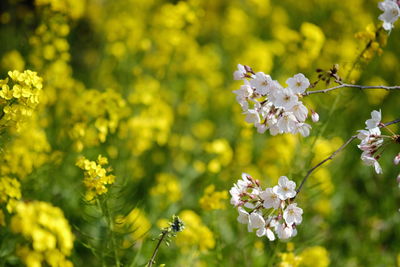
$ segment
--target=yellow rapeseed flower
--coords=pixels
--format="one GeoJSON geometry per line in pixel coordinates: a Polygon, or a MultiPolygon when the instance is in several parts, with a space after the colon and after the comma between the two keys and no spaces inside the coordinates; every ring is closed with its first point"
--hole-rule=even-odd
{"type": "Polygon", "coordinates": [[[21,197],[20,185],[19,181],[13,178],[7,177],[1,177],[0,180],[0,204],[1,204],[5,203],[7,211],[11,213],[15,208],[18,202],[17,202],[21,197]]]}
{"type": "Polygon", "coordinates": [[[81,157],[77,160],[76,165],[84,171],[84,180],[83,182],[87,190],[85,196],[88,201],[92,200],[97,196],[104,194],[108,191],[107,185],[113,184],[115,180],[115,176],[107,173],[111,170],[103,168],[103,165],[107,164],[108,162],[107,158],[103,157],[104,156],[99,155],[97,161],[91,161],[83,157],[81,157]]]}
{"type": "Polygon", "coordinates": [[[199,201],[200,207],[204,210],[216,210],[225,209],[226,207],[226,201],[228,198],[228,192],[226,191],[215,191],[215,185],[211,184],[212,185],[207,186],[204,191],[204,194],[199,201]]]}
{"type": "Polygon", "coordinates": [[[41,264],[45,262],[50,266],[54,267],[59,266],[72,266],[72,263],[65,258],[71,254],[74,238],[72,234],[71,229],[61,209],[57,208],[46,202],[35,201],[31,202],[18,202],[15,209],[15,214],[11,219],[10,227],[13,232],[22,235],[28,242],[17,246],[17,254],[28,267],[42,266],[41,264]]]}
{"type": "Polygon", "coordinates": [[[321,246],[315,246],[304,249],[300,255],[302,259],[301,264],[302,267],[325,267],[329,266],[330,262],[329,255],[328,251],[323,247],[321,246]]]}
{"type": "Polygon", "coordinates": [[[165,207],[165,205],[179,201],[182,197],[181,186],[176,176],[166,173],[159,173],[156,178],[156,185],[151,188],[149,193],[157,198],[161,198],[163,200],[159,202],[162,207],[165,207]]]}
{"type": "Polygon", "coordinates": [[[11,127],[15,127],[18,131],[22,127],[22,122],[26,121],[27,117],[31,117],[34,110],[39,102],[39,98],[41,94],[43,85],[42,84],[42,78],[37,75],[37,73],[29,70],[22,72],[15,70],[8,72],[10,79],[0,80],[1,89],[0,94],[0,99],[3,99],[1,107],[3,111],[3,114],[0,118],[0,126],[11,127]]]}

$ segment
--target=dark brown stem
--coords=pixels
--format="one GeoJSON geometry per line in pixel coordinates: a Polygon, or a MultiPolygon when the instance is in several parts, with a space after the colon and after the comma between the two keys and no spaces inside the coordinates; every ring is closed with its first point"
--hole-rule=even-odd
{"type": "Polygon", "coordinates": [[[160,237],[155,249],[152,256],[147,265],[149,267],[151,267],[155,262],[155,258],[157,254],[159,248],[165,236],[166,236],[168,232],[166,229],[164,232],[163,230],[161,237],[160,237]]]}
{"type": "Polygon", "coordinates": [[[296,190],[297,194],[300,192],[304,184],[313,171],[322,165],[326,162],[333,159],[337,154],[341,151],[357,137],[357,135],[355,135],[350,138],[340,147],[335,151],[328,157],[314,166],[308,171],[306,175],[303,179],[299,186],[296,190]]]}

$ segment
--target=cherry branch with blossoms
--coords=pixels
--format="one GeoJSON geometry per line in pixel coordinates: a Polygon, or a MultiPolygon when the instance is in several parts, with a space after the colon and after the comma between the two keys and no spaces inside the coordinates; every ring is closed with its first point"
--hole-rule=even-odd
{"type": "MultiPolygon", "coordinates": [[[[315,170],[328,161],[331,160],[357,138],[361,141],[358,147],[362,152],[361,159],[365,165],[374,167],[377,174],[382,174],[382,169],[378,161],[382,154],[385,147],[391,143],[400,143],[400,135],[394,133],[387,126],[399,123],[400,119],[385,123],[381,123],[381,111],[373,110],[370,118],[365,122],[366,126],[364,130],[357,130],[358,134],[352,136],[329,156],[308,170],[297,189],[295,182],[290,180],[285,176],[281,176],[276,186],[263,190],[260,186],[260,182],[244,172],[241,180],[237,181],[231,189],[231,204],[237,208],[239,215],[237,219],[240,223],[247,224],[249,233],[256,229],[256,236],[266,236],[271,241],[275,240],[275,234],[281,239],[289,239],[297,234],[296,228],[302,221],[303,210],[294,201],[308,179],[315,170]],[[381,128],[387,130],[390,135],[381,135],[381,128]]],[[[312,84],[301,72],[286,80],[287,87],[283,87],[277,80],[273,80],[270,75],[260,72],[255,72],[248,66],[239,64],[233,75],[234,79],[243,81],[243,85],[237,90],[233,91],[236,95],[236,99],[246,116],[245,121],[249,123],[253,123],[259,133],[264,133],[268,130],[273,135],[288,133],[295,134],[299,133],[306,138],[310,133],[311,126],[305,122],[308,116],[308,109],[300,100],[306,96],[319,93],[324,93],[343,88],[356,88],[361,90],[376,89],[383,89],[388,91],[400,90],[400,86],[367,86],[344,83],[338,73],[338,65],[334,65],[329,71],[317,70],[319,79],[312,84]],[[328,85],[332,80],[340,85],[321,90],[307,91],[308,89],[313,88],[322,80],[328,85]]],[[[383,23],[376,33],[383,29],[390,32],[394,23],[400,16],[400,1],[390,0],[384,0],[377,5],[384,13],[379,16],[383,23]]],[[[355,65],[371,44],[371,40],[354,64],[347,77],[349,76],[355,65]]],[[[314,123],[319,120],[319,115],[312,110],[311,119],[314,123]]],[[[395,165],[400,164],[400,152],[392,160],[395,165]]],[[[400,187],[400,173],[397,178],[400,187]]]]}

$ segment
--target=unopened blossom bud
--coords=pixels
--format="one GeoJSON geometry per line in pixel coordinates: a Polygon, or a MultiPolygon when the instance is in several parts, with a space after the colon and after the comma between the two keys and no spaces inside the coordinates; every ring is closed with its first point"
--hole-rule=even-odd
{"type": "Polygon", "coordinates": [[[394,159],[394,164],[397,165],[400,163],[400,152],[394,159]]]}
{"type": "Polygon", "coordinates": [[[254,73],[254,72],[250,66],[244,65],[244,70],[245,68],[246,72],[253,73],[254,73]]]}
{"type": "Polygon", "coordinates": [[[314,123],[318,122],[319,120],[319,114],[312,110],[312,113],[311,118],[314,123]]]}

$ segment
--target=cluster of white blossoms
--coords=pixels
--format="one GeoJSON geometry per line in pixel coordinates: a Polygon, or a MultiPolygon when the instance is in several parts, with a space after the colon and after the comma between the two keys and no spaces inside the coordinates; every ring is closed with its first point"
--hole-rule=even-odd
{"type": "Polygon", "coordinates": [[[379,3],[378,4],[379,9],[381,9],[384,13],[379,16],[379,20],[383,21],[383,28],[388,31],[392,30],[393,26],[394,28],[394,23],[396,22],[400,15],[399,1],[395,0],[386,0],[379,3]]]}
{"type": "MultiPolygon", "coordinates": [[[[286,81],[288,87],[284,88],[276,80],[272,80],[271,76],[261,72],[254,73],[251,67],[238,64],[238,68],[233,75],[235,80],[243,80],[244,84],[238,90],[232,91],[236,94],[236,98],[246,116],[245,120],[249,123],[253,123],[259,133],[263,133],[268,129],[271,135],[275,135],[285,133],[299,133],[304,136],[308,136],[310,132],[311,126],[305,122],[308,116],[308,110],[299,99],[310,85],[309,80],[301,73],[295,75],[286,81]]],[[[318,120],[318,116],[315,112],[316,115],[312,116],[312,120],[318,120]]]]}
{"type": "MultiPolygon", "coordinates": [[[[366,121],[366,130],[359,130],[357,136],[362,142],[357,146],[363,151],[361,157],[361,158],[364,163],[369,166],[374,166],[375,170],[377,174],[382,174],[382,169],[378,161],[382,154],[384,149],[384,146],[393,141],[396,143],[400,143],[400,136],[394,134],[390,131],[393,135],[392,136],[382,135],[380,128],[385,127],[385,126],[381,121],[381,111],[375,110],[371,112],[371,118],[366,121]]],[[[397,166],[400,162],[400,153],[394,157],[393,163],[397,166]]],[[[399,173],[397,180],[400,187],[400,175],[399,173]]]]}
{"type": "Polygon", "coordinates": [[[247,224],[249,233],[256,229],[256,235],[259,237],[265,236],[271,241],[275,240],[275,233],[279,239],[289,239],[297,234],[296,226],[302,222],[302,217],[303,211],[293,200],[297,193],[295,189],[296,185],[295,182],[291,181],[285,176],[281,176],[277,185],[271,188],[267,188],[264,190],[260,187],[259,182],[246,173],[242,173],[242,178],[230,189],[231,199],[231,204],[238,208],[239,215],[237,219],[241,224],[247,224]]]}
{"type": "Polygon", "coordinates": [[[374,166],[376,173],[378,174],[382,173],[382,169],[378,161],[378,160],[381,155],[379,152],[379,150],[382,146],[384,140],[381,134],[380,128],[381,118],[381,111],[375,110],[371,112],[371,119],[366,120],[366,130],[359,130],[358,133],[357,138],[361,140],[361,144],[357,146],[363,151],[361,157],[361,158],[364,163],[369,166],[374,166]]]}

